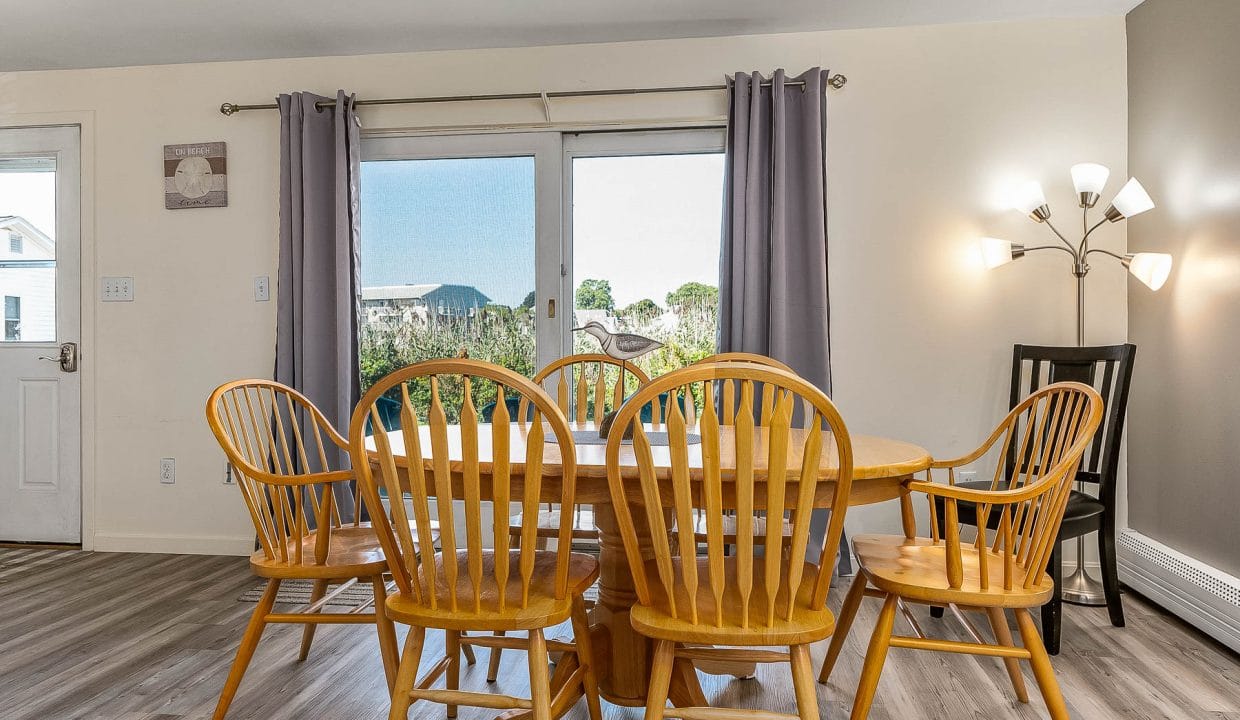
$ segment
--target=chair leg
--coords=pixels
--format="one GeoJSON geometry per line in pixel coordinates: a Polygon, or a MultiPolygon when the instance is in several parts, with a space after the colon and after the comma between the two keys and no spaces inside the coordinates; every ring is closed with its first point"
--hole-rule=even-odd
{"type": "Polygon", "coordinates": [[[389,720],[407,720],[408,711],[411,704],[410,692],[416,684],[425,638],[426,628],[414,626],[409,631],[394,684],[389,720]]]}
{"type": "Polygon", "coordinates": [[[664,640],[657,640],[654,645],[650,681],[645,711],[644,720],[663,720],[670,687],[675,645],[672,641],[664,640]]]}
{"type": "MultiPolygon", "coordinates": [[[[461,651],[459,631],[445,630],[445,651],[449,659],[445,675],[445,685],[447,690],[454,691],[459,690],[459,682],[461,651]]],[[[446,718],[457,718],[458,706],[450,703],[446,708],[446,718]]]]}
{"type": "MultiPolygon", "coordinates": [[[[1010,627],[1004,609],[991,607],[985,609],[998,644],[1004,646],[1010,647],[1014,645],[1010,627]]],[[[1018,659],[1009,657],[1003,659],[1018,700],[1022,703],[1029,703],[1027,690],[1020,667],[1018,659]]]]}
{"type": "MultiPolygon", "coordinates": [[[[303,627],[303,635],[298,660],[303,662],[307,659],[313,640],[317,626],[315,623],[306,623],[303,627]]],[[[310,602],[312,604],[322,598],[326,593],[328,585],[328,580],[323,579],[313,581],[310,602]]]]}
{"type": "Polygon", "coordinates": [[[394,623],[386,613],[386,588],[382,574],[371,578],[374,595],[374,609],[380,649],[389,693],[393,690],[399,662],[399,655],[398,646],[394,623]]]}
{"type": "MultiPolygon", "coordinates": [[[[472,666],[476,664],[476,658],[474,650],[472,646],[465,643],[461,643],[461,651],[468,666],[472,666]]],[[[461,637],[466,637],[469,635],[463,631],[460,634],[461,637]]]]}
{"type": "Polygon", "coordinates": [[[281,583],[280,579],[271,579],[252,615],[241,641],[235,659],[220,695],[213,717],[214,720],[223,720],[234,697],[260,639],[266,624],[266,617],[272,610],[281,583]]]}
{"type": "Polygon", "coordinates": [[[869,644],[852,710],[850,716],[850,720],[866,720],[872,704],[890,643],[897,606],[898,596],[889,593],[884,603],[869,644]]]}
{"type": "Polygon", "coordinates": [[[1041,693],[1053,720],[1069,720],[1070,717],[1047,653],[1040,639],[1037,628],[1028,610],[1023,608],[1017,608],[1014,612],[1022,638],[1023,645],[1028,649],[1031,655],[1030,662],[1041,693]]]}
{"type": "Polygon", "coordinates": [[[596,669],[589,624],[583,597],[577,594],[572,601],[572,614],[571,618],[579,666],[584,667],[583,686],[590,720],[602,720],[602,715],[596,669]]]}
{"type": "Polygon", "coordinates": [[[799,716],[801,720],[819,720],[820,716],[809,649],[807,644],[789,646],[792,674],[792,678],[799,716]]]}
{"type": "Polygon", "coordinates": [[[864,571],[858,571],[848,592],[841,608],[825,659],[818,678],[819,683],[826,684],[837,660],[865,593],[867,581],[864,571]]]}
{"type": "Polygon", "coordinates": [[[1054,587],[1053,596],[1041,609],[1042,626],[1044,646],[1049,655],[1058,655],[1060,648],[1060,633],[1062,613],[1062,583],[1063,579],[1062,564],[1062,543],[1056,539],[1048,563],[1048,568],[1053,579],[1054,587]]]}
{"type": "Polygon", "coordinates": [[[529,643],[528,658],[532,709],[531,720],[551,720],[551,705],[549,670],[549,660],[544,633],[539,629],[529,631],[529,643]]]}
{"type": "MultiPolygon", "coordinates": [[[[502,648],[494,647],[489,652],[488,670],[486,679],[488,683],[492,683],[496,682],[501,658],[502,648]]],[[[493,636],[500,637],[505,637],[506,631],[495,631],[493,636]]]]}
{"type": "Polygon", "coordinates": [[[1111,622],[1114,627],[1125,627],[1125,622],[1122,601],[1117,569],[1117,564],[1115,544],[1115,528],[1113,514],[1109,512],[1104,512],[1099,533],[1099,551],[1105,596],[1111,622]]]}

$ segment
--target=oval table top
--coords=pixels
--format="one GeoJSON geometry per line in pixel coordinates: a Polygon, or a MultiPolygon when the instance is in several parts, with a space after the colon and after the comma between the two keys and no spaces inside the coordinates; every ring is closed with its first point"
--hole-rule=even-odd
{"type": "MultiPolygon", "coordinates": [[[[931,457],[925,449],[907,442],[875,436],[852,434],[850,438],[853,452],[854,478],[852,504],[864,504],[895,497],[893,482],[925,470],[931,464],[931,457]]],[[[579,502],[591,502],[592,497],[607,492],[607,474],[604,443],[576,442],[577,493],[579,502]]],[[[510,427],[510,457],[513,475],[521,474],[526,456],[529,426],[513,423],[510,427]]],[[[823,445],[820,480],[834,479],[838,469],[838,455],[834,437],[827,433],[823,445]]],[[[482,476],[489,474],[492,455],[492,426],[480,424],[478,435],[478,460],[482,476]]],[[[447,429],[449,465],[454,474],[464,466],[460,425],[449,425],[447,429]]],[[[720,427],[720,463],[724,473],[735,468],[735,447],[733,427],[720,427]]],[[[545,476],[559,476],[561,460],[558,443],[544,441],[543,462],[545,476]]],[[[755,434],[755,479],[761,483],[766,460],[765,431],[759,429],[755,434]]],[[[789,468],[800,468],[802,443],[795,440],[805,430],[792,430],[794,436],[789,444],[789,468]]],[[[386,433],[398,465],[404,465],[404,445],[401,430],[386,433]]],[[[655,445],[651,449],[656,468],[670,473],[670,455],[668,447],[655,445]]],[[[701,467],[701,444],[689,445],[690,478],[695,480],[701,467]]],[[[637,471],[631,444],[626,444],[621,451],[621,466],[637,471]]],[[[575,434],[598,431],[593,423],[568,423],[575,434]]],[[[421,446],[427,455],[430,447],[430,428],[420,425],[421,446]]],[[[374,438],[367,439],[368,448],[374,449],[374,438]]],[[[424,462],[426,469],[432,469],[428,456],[424,462]]]]}

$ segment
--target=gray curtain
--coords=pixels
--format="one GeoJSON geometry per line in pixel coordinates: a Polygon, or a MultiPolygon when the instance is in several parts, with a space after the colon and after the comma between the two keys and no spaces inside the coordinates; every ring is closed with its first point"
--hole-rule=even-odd
{"type": "MultiPolygon", "coordinates": [[[[280,235],[275,379],[304,393],[342,433],[347,433],[349,419],[360,395],[358,343],[360,292],[358,252],[359,224],[360,127],[351,95],[338,91],[334,107],[318,108],[315,103],[332,99],[305,92],[279,95],[278,100],[281,122],[280,235]]],[[[344,488],[336,488],[342,518],[352,519],[354,512],[352,497],[344,488]]],[[[347,453],[341,453],[336,467],[348,467],[347,453]]]]}
{"type": "MultiPolygon", "coordinates": [[[[723,227],[720,263],[720,352],[753,352],[781,360],[825,392],[831,394],[825,184],[826,72],[816,67],[791,80],[779,69],[768,82],[760,73],[737,73],[729,81],[729,107],[723,227]]],[[[816,560],[827,523],[826,511],[815,511],[812,525],[819,543],[811,543],[810,557],[816,560]]],[[[840,556],[847,567],[848,556],[846,543],[840,556]]]]}

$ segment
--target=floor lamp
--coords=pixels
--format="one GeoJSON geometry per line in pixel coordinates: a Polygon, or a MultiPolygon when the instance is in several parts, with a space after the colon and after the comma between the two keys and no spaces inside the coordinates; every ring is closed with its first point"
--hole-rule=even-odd
{"type": "MultiPolygon", "coordinates": [[[[1021,258],[1031,251],[1056,250],[1068,254],[1072,260],[1072,272],[1076,279],[1077,314],[1076,325],[1077,347],[1084,346],[1085,300],[1085,279],[1090,270],[1089,260],[1092,255],[1098,254],[1116,259],[1135,277],[1155,292],[1167,281],[1172,265],[1171,255],[1162,253],[1119,254],[1089,245],[1089,238],[1094,231],[1108,222],[1115,223],[1152,209],[1155,205],[1136,178],[1130,178],[1105,210],[1103,218],[1091,226],[1087,215],[1097,202],[1109,176],[1108,168],[1094,163],[1073,165],[1070,172],[1082,212],[1082,235],[1078,243],[1073,244],[1050,222],[1051,212],[1039,183],[1031,182],[1022,188],[1016,207],[1036,222],[1046,225],[1061,242],[1030,247],[995,238],[982,238],[980,246],[983,262],[989,270],[1021,258]]],[[[1063,580],[1062,597],[1066,601],[1084,605],[1105,605],[1105,597],[1100,583],[1088,575],[1085,565],[1085,543],[1078,539],[1076,568],[1071,575],[1063,580]]]]}

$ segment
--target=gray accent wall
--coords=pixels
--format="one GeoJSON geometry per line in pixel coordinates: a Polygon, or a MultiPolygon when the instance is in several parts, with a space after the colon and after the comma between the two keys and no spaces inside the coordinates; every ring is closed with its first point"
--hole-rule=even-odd
{"type": "Polygon", "coordinates": [[[1173,253],[1176,265],[1166,286],[1156,294],[1134,281],[1129,282],[1129,337],[1139,346],[1129,413],[1128,472],[1129,524],[1133,529],[1226,572],[1240,576],[1240,39],[1240,0],[1147,0],[1127,15],[1130,169],[1157,202],[1157,209],[1132,220],[1128,231],[1129,252],[1162,251],[1173,253]]]}

